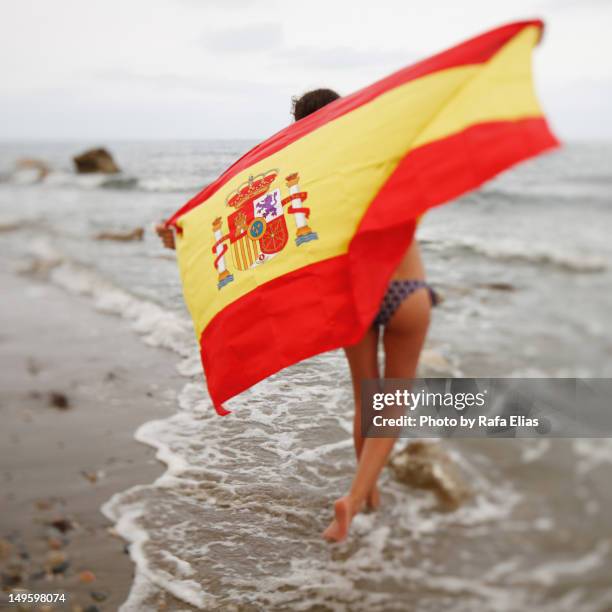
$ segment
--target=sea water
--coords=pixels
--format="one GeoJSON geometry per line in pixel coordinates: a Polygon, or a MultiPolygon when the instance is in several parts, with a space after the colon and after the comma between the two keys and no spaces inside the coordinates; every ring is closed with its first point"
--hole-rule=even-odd
{"type": "MultiPolygon", "coordinates": [[[[172,609],[265,610],[604,610],[612,608],[612,551],[609,478],[612,467],[612,443],[607,440],[470,440],[442,442],[466,475],[474,496],[455,512],[440,513],[431,493],[409,489],[383,472],[381,510],[357,516],[349,541],[330,547],[319,536],[331,518],[332,501],[349,486],[354,462],[351,439],[352,400],[348,371],[340,350],[320,355],[278,373],[226,404],[234,413],[221,419],[214,413],[202,382],[195,338],[183,304],[174,255],[162,249],[150,225],[174,211],[253,144],[245,141],[107,143],[124,172],[113,176],[75,176],[69,161],[86,143],[6,143],[0,145],[0,238],[3,254],[14,266],[37,272],[68,291],[88,296],[93,307],[130,319],[145,342],[172,350],[185,381],[173,417],[142,424],[135,439],[154,447],[168,469],[158,480],[117,494],[102,508],[129,544],[137,575],[124,610],[155,609],[167,593],[172,609]],[[32,173],[14,171],[18,157],[41,157],[53,171],[40,183],[32,173]],[[146,228],[143,242],[105,242],[92,239],[99,232],[127,231],[140,226],[146,228]]],[[[478,191],[427,214],[418,231],[429,280],[445,299],[435,311],[421,370],[429,375],[595,377],[612,377],[612,239],[612,144],[570,142],[563,149],[513,169],[478,191]]]]}

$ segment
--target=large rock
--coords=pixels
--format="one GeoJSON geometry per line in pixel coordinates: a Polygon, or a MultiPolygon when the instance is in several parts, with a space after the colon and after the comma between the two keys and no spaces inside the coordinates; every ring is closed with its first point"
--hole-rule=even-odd
{"type": "Polygon", "coordinates": [[[442,509],[447,511],[455,509],[470,496],[470,491],[458,468],[449,456],[438,443],[428,443],[421,441],[414,441],[393,456],[389,463],[398,480],[413,487],[431,490],[435,494],[442,509]]]}
{"type": "Polygon", "coordinates": [[[74,157],[73,159],[77,173],[81,174],[88,173],[99,173],[112,174],[120,172],[120,169],[117,165],[109,152],[103,148],[87,150],[83,153],[74,157]]]}

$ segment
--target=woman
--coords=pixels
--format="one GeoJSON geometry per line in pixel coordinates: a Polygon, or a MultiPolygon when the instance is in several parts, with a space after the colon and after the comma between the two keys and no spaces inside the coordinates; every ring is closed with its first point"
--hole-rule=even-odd
{"type": "MultiPolygon", "coordinates": [[[[381,377],[378,362],[378,345],[381,335],[385,354],[383,377],[409,379],[415,376],[419,356],[424,343],[430,319],[430,311],[434,295],[424,280],[425,275],[416,239],[409,248],[392,278],[378,314],[363,338],[356,344],[344,349],[348,360],[352,379],[355,402],[353,433],[357,467],[349,492],[334,503],[334,518],[322,535],[330,541],[340,541],[346,538],[353,517],[365,506],[376,509],[380,503],[377,481],[395,442],[395,438],[364,438],[361,431],[361,380],[381,377]]],[[[317,89],[293,100],[293,115],[296,122],[340,97],[337,93],[328,89],[317,89]]],[[[174,236],[171,230],[159,224],[156,229],[166,248],[174,248],[174,236]]]]}

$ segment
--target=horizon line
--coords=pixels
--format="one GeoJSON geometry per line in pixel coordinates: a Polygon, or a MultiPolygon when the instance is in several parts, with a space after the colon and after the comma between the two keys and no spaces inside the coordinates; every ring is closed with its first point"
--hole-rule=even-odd
{"type": "MultiPolygon", "coordinates": [[[[113,137],[64,137],[18,138],[6,138],[0,137],[0,144],[81,144],[85,142],[96,143],[90,146],[105,146],[105,143],[116,144],[123,143],[166,142],[201,142],[224,141],[228,142],[245,141],[262,142],[265,138],[249,136],[241,137],[159,137],[155,138],[149,137],[133,137],[129,138],[113,137]]],[[[612,143],[612,135],[599,137],[593,136],[588,137],[582,136],[561,137],[561,143],[612,143]]]]}

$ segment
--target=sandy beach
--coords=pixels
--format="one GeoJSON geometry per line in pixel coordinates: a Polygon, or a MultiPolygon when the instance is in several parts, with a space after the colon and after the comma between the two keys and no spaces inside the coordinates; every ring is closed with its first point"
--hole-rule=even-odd
{"type": "MultiPolygon", "coordinates": [[[[3,297],[0,303],[0,313],[3,323],[0,339],[0,412],[3,425],[0,429],[1,501],[2,508],[0,561],[3,585],[16,584],[34,593],[66,593],[66,604],[48,609],[87,610],[116,610],[126,597],[135,573],[124,542],[114,534],[109,521],[100,513],[100,506],[116,492],[152,480],[163,471],[151,449],[133,440],[134,429],[147,420],[168,416],[173,409],[180,376],[176,374],[172,357],[167,351],[146,347],[123,320],[96,312],[84,299],[72,296],[51,285],[17,276],[4,266],[0,271],[3,297]]],[[[0,607],[8,601],[8,594],[2,591],[0,607]]]]}

